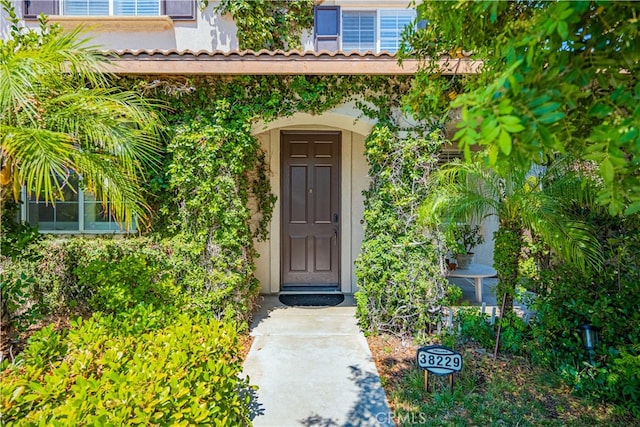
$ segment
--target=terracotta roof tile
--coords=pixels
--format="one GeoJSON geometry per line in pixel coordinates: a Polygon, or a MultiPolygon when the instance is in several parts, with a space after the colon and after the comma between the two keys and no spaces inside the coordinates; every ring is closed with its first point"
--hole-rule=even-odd
{"type": "MultiPolygon", "coordinates": [[[[113,50],[105,51],[106,54],[113,54],[121,57],[132,56],[136,57],[143,56],[154,56],[159,55],[164,57],[173,56],[188,57],[186,56],[198,57],[202,57],[206,56],[211,57],[219,56],[230,57],[274,57],[294,58],[292,57],[317,58],[327,57],[336,58],[375,58],[396,59],[395,53],[386,51],[378,52],[367,51],[365,52],[351,51],[347,52],[343,51],[332,51],[324,50],[320,51],[282,50],[272,50],[262,49],[258,51],[250,50],[233,50],[225,51],[217,50],[213,51],[201,50],[195,51],[187,49],[183,50],[173,49],[164,50],[158,49],[140,49],[136,50],[126,49],[124,50],[113,50]]],[[[471,56],[471,52],[464,52],[465,60],[471,56]]],[[[447,57],[443,55],[442,58],[447,57]]]]}
{"type": "MultiPolygon", "coordinates": [[[[213,51],[201,50],[197,51],[172,49],[167,50],[155,49],[134,50],[126,49],[104,51],[105,55],[115,57],[113,71],[119,73],[148,74],[264,74],[413,74],[419,67],[419,60],[407,59],[399,66],[395,53],[385,52],[302,51],[298,50],[282,51],[261,50],[257,51],[247,50],[213,51]]],[[[443,74],[468,73],[476,73],[481,63],[466,56],[459,59],[453,59],[443,56],[439,61],[443,74]]]]}

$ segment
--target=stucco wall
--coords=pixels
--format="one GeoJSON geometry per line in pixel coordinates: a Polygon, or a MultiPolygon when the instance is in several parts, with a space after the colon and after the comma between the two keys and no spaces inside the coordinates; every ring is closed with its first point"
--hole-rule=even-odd
{"type": "MultiPolygon", "coordinates": [[[[237,28],[230,15],[221,16],[214,14],[214,8],[217,2],[210,2],[209,6],[203,11],[198,10],[196,21],[173,21],[169,19],[162,23],[155,18],[135,18],[129,17],[125,18],[109,19],[98,17],[75,17],[71,18],[59,17],[50,17],[50,22],[58,22],[66,29],[73,28],[81,24],[86,30],[86,35],[91,38],[91,44],[98,46],[102,50],[125,50],[152,49],[167,50],[171,49],[196,51],[201,50],[213,51],[218,50],[226,51],[238,49],[237,34],[237,28]]],[[[9,25],[4,16],[0,14],[0,35],[3,39],[8,37],[9,25]]],[[[22,16],[23,1],[13,1],[18,16],[22,16]]],[[[28,27],[37,27],[37,21],[26,21],[28,27]]]]}
{"type": "MultiPolygon", "coordinates": [[[[87,30],[87,35],[92,38],[92,43],[104,50],[125,50],[153,49],[166,50],[172,49],[197,51],[202,50],[213,51],[217,50],[226,51],[238,49],[237,28],[230,15],[221,16],[215,14],[214,10],[219,1],[211,1],[206,9],[197,11],[195,21],[167,21],[162,23],[143,18],[109,20],[104,18],[81,17],[71,20],[51,16],[51,21],[58,22],[66,28],[72,28],[81,23],[87,30]]],[[[353,0],[325,0],[322,5],[339,5],[346,9],[407,8],[410,2],[404,0],[368,1],[353,0]]],[[[303,50],[314,50],[313,31],[304,31],[302,38],[303,50]]],[[[3,15],[0,24],[0,37],[4,38],[8,36],[9,25],[3,15]]],[[[23,1],[13,1],[18,16],[22,16],[23,1]]],[[[37,22],[28,20],[27,25],[32,27],[37,26],[37,22]]]]}

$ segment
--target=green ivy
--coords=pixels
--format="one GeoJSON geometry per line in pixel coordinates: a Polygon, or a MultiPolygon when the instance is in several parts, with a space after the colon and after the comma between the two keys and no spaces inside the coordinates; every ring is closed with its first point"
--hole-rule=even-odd
{"type": "Polygon", "coordinates": [[[358,281],[358,314],[362,326],[370,330],[385,328],[395,332],[426,332],[437,322],[440,307],[455,298],[438,268],[436,252],[432,244],[415,223],[416,210],[424,196],[424,181],[435,165],[436,155],[442,143],[440,130],[433,126],[401,128],[397,120],[402,104],[402,97],[411,89],[411,76],[262,76],[216,77],[209,76],[155,81],[138,80],[135,85],[155,96],[164,97],[174,111],[167,119],[173,124],[164,175],[154,182],[166,184],[166,192],[157,224],[167,224],[171,233],[191,242],[205,272],[202,287],[215,289],[218,295],[252,295],[258,287],[252,281],[254,251],[251,242],[257,236],[265,237],[274,202],[268,185],[266,165],[258,143],[251,133],[251,126],[258,120],[267,122],[299,112],[318,114],[351,101],[364,116],[377,121],[378,125],[365,144],[373,183],[366,193],[366,232],[361,255],[356,265],[358,281]],[[249,194],[257,198],[262,228],[251,230],[251,212],[246,208],[249,194]]]}
{"type": "MultiPolygon", "coordinates": [[[[214,10],[221,15],[231,14],[238,29],[237,33],[240,50],[250,49],[256,51],[263,49],[272,50],[302,49],[301,38],[303,30],[313,28],[313,22],[314,0],[222,0],[214,10]]],[[[205,0],[205,6],[209,3],[205,0]]]]}
{"type": "Polygon", "coordinates": [[[356,294],[358,318],[363,329],[370,331],[384,331],[420,337],[432,332],[442,315],[442,307],[455,302],[449,297],[456,294],[448,291],[449,285],[439,268],[439,252],[429,236],[421,230],[417,221],[418,209],[426,194],[425,182],[430,172],[436,165],[437,155],[442,143],[441,134],[438,129],[427,130],[401,138],[391,124],[379,124],[366,141],[366,155],[370,166],[369,175],[373,178],[370,187],[366,192],[364,218],[366,222],[365,235],[361,252],[356,262],[356,272],[359,290],[356,294]]]}

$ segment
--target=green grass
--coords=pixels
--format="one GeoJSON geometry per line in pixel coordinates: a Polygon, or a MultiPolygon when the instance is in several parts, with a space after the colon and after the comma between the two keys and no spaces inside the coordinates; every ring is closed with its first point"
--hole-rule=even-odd
{"type": "Polygon", "coordinates": [[[533,366],[524,358],[500,357],[496,359],[476,348],[469,348],[463,352],[464,361],[463,370],[455,376],[454,387],[450,390],[446,377],[429,376],[431,389],[428,393],[424,390],[424,373],[416,368],[405,371],[401,379],[386,384],[387,393],[395,410],[395,415],[399,426],[587,426],[626,426],[637,425],[640,421],[625,414],[623,409],[613,406],[578,398],[572,395],[556,376],[533,366]]]}

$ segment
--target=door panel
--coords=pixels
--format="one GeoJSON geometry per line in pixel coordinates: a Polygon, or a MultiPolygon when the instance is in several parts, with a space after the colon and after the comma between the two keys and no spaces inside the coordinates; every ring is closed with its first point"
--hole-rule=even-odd
{"type": "Polygon", "coordinates": [[[282,241],[281,268],[283,285],[337,285],[339,281],[340,235],[339,223],[340,179],[340,132],[305,132],[289,131],[282,133],[282,190],[281,194],[282,212],[282,241]]]}

